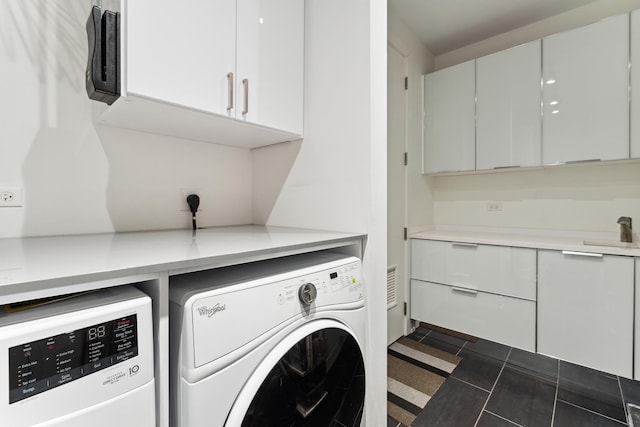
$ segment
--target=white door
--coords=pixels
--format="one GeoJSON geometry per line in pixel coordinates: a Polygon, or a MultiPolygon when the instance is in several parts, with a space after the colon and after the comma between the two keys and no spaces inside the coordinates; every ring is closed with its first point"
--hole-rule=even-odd
{"type": "Polygon", "coordinates": [[[178,3],[172,0],[156,0],[152,2],[131,1],[127,3],[126,18],[126,46],[122,46],[126,54],[126,86],[122,87],[129,93],[227,116],[229,88],[227,75],[235,70],[235,52],[236,0],[188,0],[178,3]]]}
{"type": "Polygon", "coordinates": [[[387,266],[395,269],[395,286],[388,280],[388,344],[405,334],[406,319],[404,315],[404,309],[406,281],[406,242],[404,238],[404,229],[406,222],[406,189],[407,185],[406,170],[404,163],[404,154],[406,150],[406,124],[407,92],[405,88],[405,78],[407,74],[407,59],[392,46],[388,46],[388,153],[387,157],[388,167],[387,183],[388,187],[387,220],[388,233],[387,266]]]}
{"type": "Polygon", "coordinates": [[[303,122],[304,48],[304,2],[299,0],[246,0],[238,2],[237,17],[237,60],[236,103],[235,118],[301,135],[303,122]]]}

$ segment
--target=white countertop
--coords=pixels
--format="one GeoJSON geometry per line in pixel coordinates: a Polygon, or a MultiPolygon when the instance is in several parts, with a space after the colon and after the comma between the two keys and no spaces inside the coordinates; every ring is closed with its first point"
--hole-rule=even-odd
{"type": "Polygon", "coordinates": [[[493,245],[582,252],[631,256],[640,256],[640,248],[615,247],[589,244],[585,246],[584,242],[617,242],[619,236],[615,233],[522,229],[506,229],[475,227],[455,227],[441,226],[434,229],[411,234],[410,238],[418,239],[461,242],[493,245]]]}
{"type": "Polygon", "coordinates": [[[366,236],[359,234],[265,226],[250,225],[199,229],[193,236],[192,230],[179,230],[20,238],[12,239],[0,239],[0,295],[7,295],[17,291],[34,290],[83,282],[112,279],[119,277],[162,272],[174,272],[239,263],[303,252],[308,248],[323,249],[355,243],[366,236]]]}

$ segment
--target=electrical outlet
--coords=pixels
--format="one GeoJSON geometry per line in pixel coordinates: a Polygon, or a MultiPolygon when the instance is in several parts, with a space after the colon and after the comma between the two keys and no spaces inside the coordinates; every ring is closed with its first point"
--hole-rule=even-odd
{"type": "Polygon", "coordinates": [[[190,212],[190,209],[187,203],[186,198],[191,194],[195,194],[200,196],[200,204],[198,208],[198,212],[204,211],[204,201],[199,188],[181,188],[179,192],[179,198],[180,196],[179,205],[179,210],[181,211],[190,212]]]}
{"type": "Polygon", "coordinates": [[[23,192],[22,188],[10,187],[0,187],[0,207],[19,207],[23,206],[23,192]]]}
{"type": "Polygon", "coordinates": [[[502,204],[499,202],[491,202],[487,203],[487,211],[502,211],[502,204]]]}

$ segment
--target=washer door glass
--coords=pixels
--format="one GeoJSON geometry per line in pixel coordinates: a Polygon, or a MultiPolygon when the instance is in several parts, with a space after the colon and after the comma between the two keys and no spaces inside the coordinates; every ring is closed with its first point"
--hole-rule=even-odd
{"type": "Polygon", "coordinates": [[[312,333],[296,343],[278,362],[269,373],[253,399],[242,422],[242,426],[250,427],[275,426],[281,427],[304,426],[360,426],[364,401],[365,387],[364,364],[360,349],[354,338],[344,330],[336,328],[326,328],[312,333]]]}

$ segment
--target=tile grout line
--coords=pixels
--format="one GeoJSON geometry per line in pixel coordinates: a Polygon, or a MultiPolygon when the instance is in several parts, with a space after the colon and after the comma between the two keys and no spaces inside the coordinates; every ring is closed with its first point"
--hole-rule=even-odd
{"type": "Polygon", "coordinates": [[[457,352],[455,355],[458,357],[460,357],[459,355],[461,351],[465,348],[468,342],[469,341],[465,341],[463,345],[461,347],[457,352]]]}
{"type": "Polygon", "coordinates": [[[510,347],[509,352],[506,357],[504,361],[500,371],[494,382],[494,383],[482,409],[479,414],[477,419],[473,427],[477,427],[479,421],[482,415],[482,412],[486,410],[485,409],[495,387],[501,376],[505,366],[506,366],[506,360],[508,360],[513,349],[513,347],[510,347]]]}
{"type": "Polygon", "coordinates": [[[560,366],[560,362],[558,359],[557,366],[556,388],[555,392],[553,408],[552,413],[551,423],[550,427],[553,427],[554,423],[556,407],[557,403],[557,399],[559,388],[559,384],[560,366]]]}
{"type": "Polygon", "coordinates": [[[453,379],[460,382],[475,388],[479,390],[483,391],[487,393],[490,393],[491,391],[466,381],[453,376],[451,376],[446,379],[453,379]]]}
{"type": "Polygon", "coordinates": [[[619,420],[600,413],[583,407],[561,399],[558,400],[563,403],[588,412],[616,422],[623,425],[627,425],[629,424],[619,420]]]}
{"type": "Polygon", "coordinates": [[[516,426],[523,427],[522,425],[517,423],[497,414],[485,409],[483,411],[503,420],[508,422],[516,426]]]}
{"type": "Polygon", "coordinates": [[[624,394],[622,390],[620,378],[619,376],[616,376],[619,388],[621,399],[622,397],[622,403],[625,414],[625,418],[628,425],[629,424],[630,418],[628,411],[627,404],[626,406],[624,394]]]}

